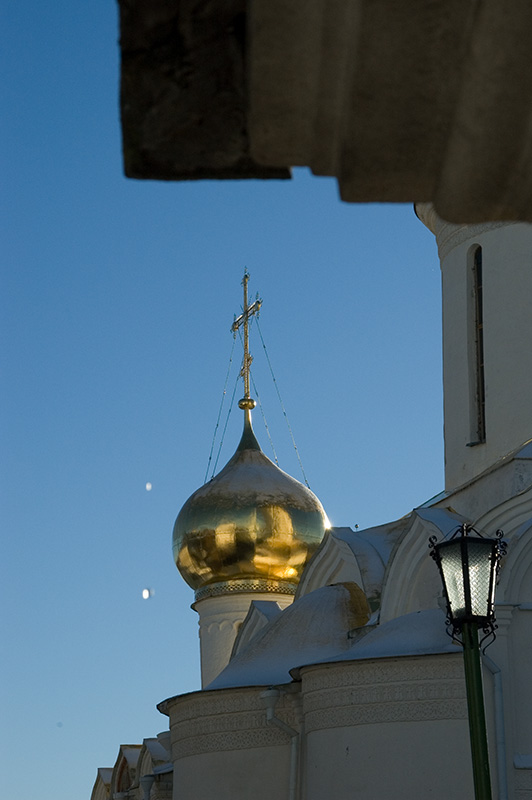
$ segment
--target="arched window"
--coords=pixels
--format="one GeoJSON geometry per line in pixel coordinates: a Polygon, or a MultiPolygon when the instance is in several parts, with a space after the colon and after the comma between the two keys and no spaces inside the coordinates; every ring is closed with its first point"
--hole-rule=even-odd
{"type": "Polygon", "coordinates": [[[469,310],[468,331],[469,337],[470,409],[470,441],[467,446],[474,446],[486,442],[486,428],[485,407],[486,403],[485,388],[484,349],[483,283],[482,247],[477,245],[470,251],[469,278],[469,310]]]}

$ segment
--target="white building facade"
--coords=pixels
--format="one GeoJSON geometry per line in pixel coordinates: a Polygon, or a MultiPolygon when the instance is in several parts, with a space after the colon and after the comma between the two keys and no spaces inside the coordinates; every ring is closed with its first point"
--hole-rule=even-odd
{"type": "Polygon", "coordinates": [[[490,536],[501,528],[509,547],[501,572],[496,601],[497,637],[482,659],[494,799],[532,800],[532,311],[532,226],[526,224],[450,225],[437,218],[431,207],[419,206],[417,215],[436,234],[442,269],[446,483],[443,493],[398,521],[360,532],[338,527],[317,535],[304,526],[298,503],[314,502],[294,489],[289,504],[283,478],[274,473],[275,490],[262,485],[263,471],[245,482],[256,494],[242,497],[242,483],[228,481],[226,471],[238,455],[239,470],[263,464],[254,447],[241,447],[224,471],[239,514],[255,502],[255,518],[266,505],[277,510],[265,516],[250,558],[249,528],[226,517],[198,539],[187,521],[188,552],[178,545],[177,565],[195,572],[198,607],[203,603],[202,690],[166,699],[157,706],[168,717],[169,731],[135,749],[123,745],[113,772],[99,771],[91,800],[124,797],[140,800],[271,800],[322,800],[329,797],[364,800],[427,798],[461,800],[474,796],[462,651],[447,635],[439,577],[428,552],[429,536],[446,537],[464,521],[490,536]],[[293,574],[281,571],[281,553],[291,553],[293,574]],[[244,560],[260,563],[260,575],[241,571],[244,560]],[[275,501],[257,499],[259,491],[275,493],[275,501]],[[213,563],[223,563],[222,579],[211,571],[213,563]],[[210,558],[211,542],[222,562],[210,558]]]}

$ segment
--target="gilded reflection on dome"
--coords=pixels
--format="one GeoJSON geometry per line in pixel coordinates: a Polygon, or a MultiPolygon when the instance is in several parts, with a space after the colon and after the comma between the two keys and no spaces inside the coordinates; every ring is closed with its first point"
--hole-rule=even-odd
{"type": "Polygon", "coordinates": [[[218,475],[194,493],[183,506],[174,526],[173,547],[176,564],[187,583],[202,594],[214,593],[218,584],[228,584],[228,590],[248,590],[294,591],[304,567],[319,545],[325,533],[327,519],[320,501],[310,490],[278,468],[261,450],[251,428],[250,410],[246,407],[243,437],[234,456],[218,475]]]}

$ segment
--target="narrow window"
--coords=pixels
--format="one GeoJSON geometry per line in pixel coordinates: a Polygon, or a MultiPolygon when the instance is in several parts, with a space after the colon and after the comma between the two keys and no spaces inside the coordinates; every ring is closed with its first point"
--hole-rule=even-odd
{"type": "Polygon", "coordinates": [[[472,318],[470,322],[471,343],[470,352],[472,363],[472,370],[470,386],[471,392],[471,441],[468,446],[473,446],[485,442],[486,438],[485,411],[485,389],[483,311],[483,283],[482,248],[478,245],[473,252],[471,276],[471,304],[472,318]]]}

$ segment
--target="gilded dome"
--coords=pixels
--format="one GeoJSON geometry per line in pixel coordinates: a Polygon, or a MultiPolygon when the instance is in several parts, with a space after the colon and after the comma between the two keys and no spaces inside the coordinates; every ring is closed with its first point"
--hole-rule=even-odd
{"type": "Polygon", "coordinates": [[[176,520],[173,533],[173,548],[176,565],[187,583],[196,590],[196,600],[209,595],[249,591],[294,593],[304,568],[323,538],[328,522],[320,501],[309,489],[277,467],[261,450],[251,426],[250,407],[245,407],[244,431],[236,452],[221,472],[194,493],[185,503],[176,520]]]}

